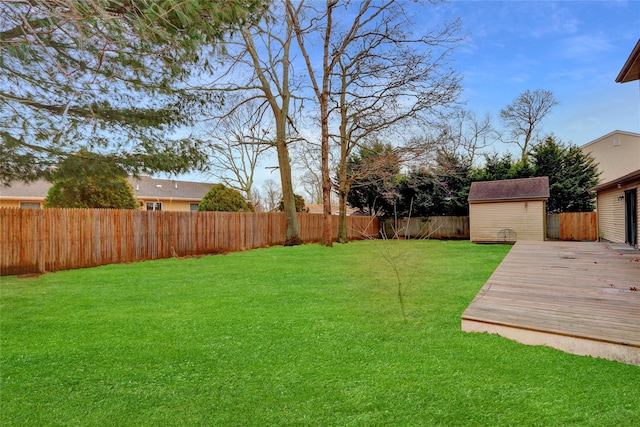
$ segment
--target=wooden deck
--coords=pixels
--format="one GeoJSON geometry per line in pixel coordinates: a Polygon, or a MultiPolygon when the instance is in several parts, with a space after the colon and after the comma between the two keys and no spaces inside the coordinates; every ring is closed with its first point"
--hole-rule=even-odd
{"type": "Polygon", "coordinates": [[[491,332],[526,344],[550,346],[570,353],[604,358],[640,366],[640,251],[613,250],[609,244],[594,242],[517,242],[462,315],[462,330],[469,332],[491,332]]]}

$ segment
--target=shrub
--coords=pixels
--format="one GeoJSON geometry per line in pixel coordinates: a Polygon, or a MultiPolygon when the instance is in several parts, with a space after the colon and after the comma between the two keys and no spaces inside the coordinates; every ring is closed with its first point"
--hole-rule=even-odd
{"type": "Polygon", "coordinates": [[[253,212],[252,208],[238,191],[224,186],[223,184],[216,184],[209,190],[200,203],[198,207],[198,211],[216,211],[239,212],[253,212]]]}

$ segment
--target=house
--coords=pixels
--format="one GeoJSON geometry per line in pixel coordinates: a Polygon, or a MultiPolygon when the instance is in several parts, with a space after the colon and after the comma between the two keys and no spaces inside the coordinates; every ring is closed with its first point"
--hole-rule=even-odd
{"type": "Polygon", "coordinates": [[[133,188],[135,198],[143,203],[142,208],[148,210],[189,211],[196,211],[201,200],[213,185],[209,183],[183,181],[152,178],[148,176],[141,176],[137,178],[129,177],[128,179],[133,188]]]}
{"type": "Polygon", "coordinates": [[[473,182],[468,196],[470,237],[471,241],[478,243],[512,242],[519,241],[544,241],[546,236],[546,200],[550,197],[548,176],[531,178],[473,182]]]}
{"type": "Polygon", "coordinates": [[[599,178],[601,184],[628,174],[640,168],[640,134],[631,132],[617,130],[594,140],[580,147],[581,151],[585,154],[591,155],[598,164],[598,169],[601,173],[599,178]]]}
{"type": "MultiPolygon", "coordinates": [[[[213,185],[209,183],[182,181],[167,179],[158,179],[147,176],[141,176],[137,178],[129,176],[128,180],[132,187],[134,195],[141,204],[141,208],[146,210],[193,211],[197,210],[200,201],[213,185]]],[[[39,180],[28,184],[20,182],[14,182],[10,187],[4,186],[0,187],[0,207],[21,208],[40,208],[44,206],[46,196],[52,184],[44,180],[39,180]]]]}
{"type": "MultiPolygon", "coordinates": [[[[638,225],[640,221],[640,213],[638,207],[638,194],[640,186],[640,134],[615,132],[622,133],[617,141],[615,134],[612,144],[595,141],[584,146],[594,145],[596,161],[604,162],[604,168],[611,167],[600,185],[593,188],[596,193],[599,234],[601,240],[623,244],[638,248],[640,240],[640,232],[638,225]],[[629,147],[622,147],[625,143],[629,147]],[[604,147],[598,147],[599,143],[604,147]]],[[[639,39],[616,79],[617,83],[623,83],[640,80],[640,41],[639,39]]]]}

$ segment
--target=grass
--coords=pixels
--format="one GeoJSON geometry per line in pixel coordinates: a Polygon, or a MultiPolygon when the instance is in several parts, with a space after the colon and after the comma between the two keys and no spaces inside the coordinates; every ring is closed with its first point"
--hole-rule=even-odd
{"type": "Polygon", "coordinates": [[[554,425],[632,426],[640,424],[640,368],[604,360],[570,355],[549,348],[525,346],[489,334],[468,334],[460,331],[460,315],[507,252],[509,246],[474,245],[468,242],[415,241],[372,241],[325,248],[314,245],[289,248],[277,247],[227,255],[179,260],[175,259],[53,273],[34,279],[2,278],[0,286],[1,369],[0,425],[78,425],[89,426],[122,425],[297,425],[301,426],[554,425]],[[403,304],[401,308],[396,277],[393,266],[398,269],[403,304]]]}

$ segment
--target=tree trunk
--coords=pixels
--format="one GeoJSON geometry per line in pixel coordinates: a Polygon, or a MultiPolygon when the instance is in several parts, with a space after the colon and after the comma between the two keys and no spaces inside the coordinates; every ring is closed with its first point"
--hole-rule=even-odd
{"type": "Polygon", "coordinates": [[[348,238],[347,217],[346,206],[347,192],[341,189],[339,192],[339,220],[338,243],[348,243],[348,238]]]}
{"type": "Polygon", "coordinates": [[[347,215],[346,211],[347,203],[347,197],[349,190],[349,185],[347,182],[346,159],[343,161],[341,160],[339,167],[339,188],[338,192],[339,198],[339,215],[338,238],[338,243],[348,243],[347,215]]]}
{"type": "Polygon", "coordinates": [[[284,209],[286,220],[286,237],[285,246],[290,246],[299,245],[303,243],[300,237],[300,231],[298,218],[295,206],[295,199],[293,189],[291,174],[291,169],[289,155],[285,137],[278,135],[276,143],[278,162],[280,172],[284,209]]]}
{"type": "Polygon", "coordinates": [[[322,122],[321,123],[321,166],[322,186],[323,208],[323,233],[322,244],[330,248],[333,243],[333,233],[331,205],[331,183],[329,165],[329,138],[328,115],[328,97],[325,90],[320,97],[320,105],[322,122]]]}

